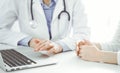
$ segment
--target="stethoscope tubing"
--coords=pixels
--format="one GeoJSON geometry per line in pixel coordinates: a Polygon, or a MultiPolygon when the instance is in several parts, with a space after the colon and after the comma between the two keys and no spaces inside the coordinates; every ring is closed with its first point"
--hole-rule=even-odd
{"type": "MultiPolygon", "coordinates": [[[[68,21],[70,21],[70,17],[71,18],[69,13],[66,9],[66,4],[65,0],[63,0],[64,10],[63,10],[59,13],[58,17],[59,21],[61,16],[63,14],[61,13],[66,13],[68,17],[68,21]]],[[[31,16],[32,21],[34,21],[33,10],[33,0],[31,0],[30,8],[31,16]]]]}
{"type": "Polygon", "coordinates": [[[33,0],[31,0],[30,9],[31,13],[31,17],[34,22],[33,10],[33,0]]]}

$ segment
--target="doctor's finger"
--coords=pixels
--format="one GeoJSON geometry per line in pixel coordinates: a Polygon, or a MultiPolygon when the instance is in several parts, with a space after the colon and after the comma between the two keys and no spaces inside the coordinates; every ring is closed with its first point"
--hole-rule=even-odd
{"type": "Polygon", "coordinates": [[[34,51],[39,51],[39,48],[45,45],[40,43],[36,45],[34,49],[34,51]]]}
{"type": "Polygon", "coordinates": [[[40,44],[39,48],[38,46],[36,50],[35,48],[35,51],[42,51],[51,49],[51,48],[54,46],[49,44],[45,44],[43,45],[41,46],[40,44]]]}
{"type": "Polygon", "coordinates": [[[46,50],[47,51],[54,47],[53,45],[47,44],[47,45],[40,47],[40,51],[45,51],[46,50]]]}
{"type": "Polygon", "coordinates": [[[40,47],[44,46],[48,43],[50,43],[46,40],[42,42],[37,44],[35,47],[35,50],[39,49],[40,47]]]}
{"type": "Polygon", "coordinates": [[[57,54],[57,50],[56,52],[55,48],[51,48],[48,52],[48,54],[57,54]]]}

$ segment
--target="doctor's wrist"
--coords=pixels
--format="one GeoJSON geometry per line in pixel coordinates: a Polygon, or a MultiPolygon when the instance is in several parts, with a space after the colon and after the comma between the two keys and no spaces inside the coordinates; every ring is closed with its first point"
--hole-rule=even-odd
{"type": "Polygon", "coordinates": [[[28,43],[32,38],[33,37],[28,37],[30,36],[26,37],[22,39],[19,41],[18,40],[18,45],[21,46],[29,46],[28,43]]]}
{"type": "Polygon", "coordinates": [[[60,44],[53,42],[54,43],[54,47],[55,47],[57,51],[58,49],[58,53],[59,53],[63,52],[63,48],[60,44]]]}

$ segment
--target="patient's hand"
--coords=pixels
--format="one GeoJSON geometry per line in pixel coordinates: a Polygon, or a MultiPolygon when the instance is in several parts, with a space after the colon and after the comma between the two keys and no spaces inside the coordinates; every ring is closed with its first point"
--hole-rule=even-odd
{"type": "Polygon", "coordinates": [[[81,48],[80,50],[80,54],[79,55],[81,59],[89,61],[97,61],[95,62],[100,61],[101,57],[100,59],[101,55],[101,52],[96,46],[92,45],[91,46],[87,45],[86,46],[82,46],[79,48],[81,48]]]}
{"type": "Polygon", "coordinates": [[[83,41],[78,42],[76,46],[77,46],[76,51],[77,56],[79,56],[80,52],[80,47],[86,45],[92,45],[92,43],[91,42],[87,40],[83,40],[83,41]]]}

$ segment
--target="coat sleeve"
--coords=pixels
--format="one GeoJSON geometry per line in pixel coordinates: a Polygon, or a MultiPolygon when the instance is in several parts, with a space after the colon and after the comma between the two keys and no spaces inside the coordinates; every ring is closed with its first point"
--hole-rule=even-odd
{"type": "Polygon", "coordinates": [[[1,0],[0,5],[0,44],[9,44],[7,45],[17,46],[18,41],[25,37],[27,37],[27,35],[19,32],[12,31],[11,28],[14,23],[17,19],[17,11],[15,7],[16,7],[14,1],[15,0],[1,0]]]}
{"type": "Polygon", "coordinates": [[[113,37],[112,41],[104,43],[101,43],[102,50],[109,51],[117,52],[120,51],[120,25],[119,25],[114,37],[113,37]]]}
{"type": "Polygon", "coordinates": [[[73,10],[72,18],[70,19],[72,19],[72,23],[73,33],[71,36],[68,36],[60,41],[64,42],[71,50],[74,50],[76,47],[76,42],[80,41],[84,39],[89,40],[90,32],[90,30],[88,26],[87,25],[87,19],[86,15],[84,11],[84,8],[81,2],[81,0],[74,0],[76,1],[74,5],[73,10]]]}
{"type": "Polygon", "coordinates": [[[117,52],[117,62],[119,66],[120,64],[120,25],[119,25],[114,37],[113,36],[113,40],[111,42],[105,43],[101,43],[102,50],[106,51],[117,52]]]}

